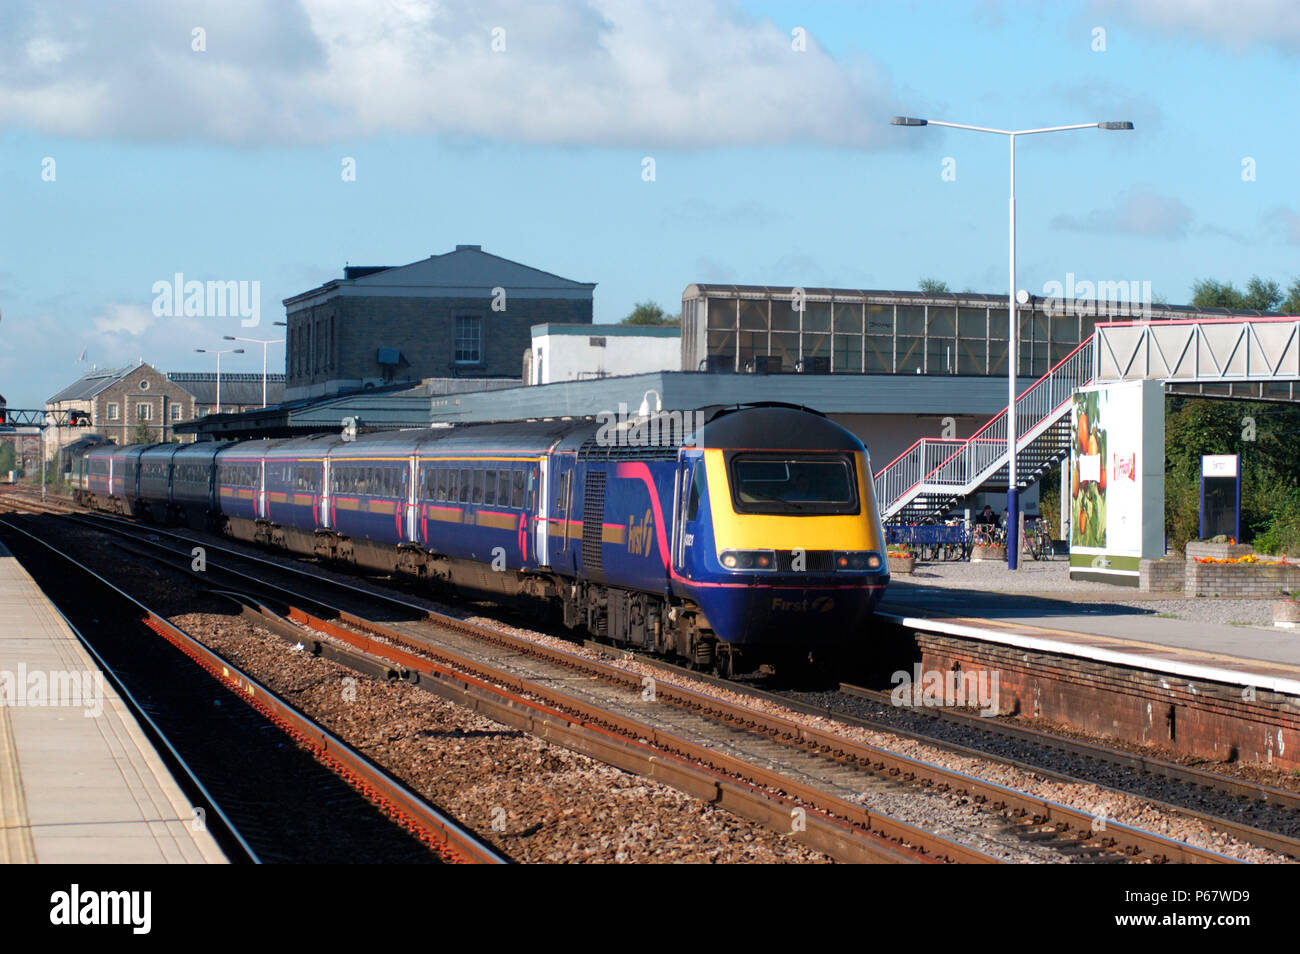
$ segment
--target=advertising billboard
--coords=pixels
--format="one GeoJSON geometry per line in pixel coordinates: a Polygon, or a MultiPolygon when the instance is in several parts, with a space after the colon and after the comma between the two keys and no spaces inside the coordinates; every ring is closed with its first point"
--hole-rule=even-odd
{"type": "Polygon", "coordinates": [[[1070,577],[1137,586],[1141,558],[1158,559],[1164,555],[1164,417],[1163,390],[1160,382],[1132,381],[1085,387],[1074,392],[1070,414],[1069,509],[1070,577]]]}

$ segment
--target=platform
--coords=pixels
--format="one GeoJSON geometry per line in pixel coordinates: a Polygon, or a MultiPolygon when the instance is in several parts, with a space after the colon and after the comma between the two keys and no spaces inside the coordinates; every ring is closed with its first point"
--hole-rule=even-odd
{"type": "Polygon", "coordinates": [[[1065,655],[1192,678],[1259,688],[1300,697],[1300,633],[1272,628],[1270,600],[1230,601],[1143,593],[1106,584],[1069,581],[1065,561],[1024,564],[1014,575],[1001,564],[943,564],[917,567],[923,578],[894,577],[878,610],[887,618],[913,628],[991,642],[1037,652],[1065,655]],[[1201,618],[1208,615],[1250,617],[1240,622],[1225,622],[1201,618]]]}
{"type": "Polygon", "coordinates": [[[225,863],[225,856],[209,832],[192,830],[192,804],[121,697],[105,679],[66,621],[10,552],[0,545],[0,863],[225,863]]]}

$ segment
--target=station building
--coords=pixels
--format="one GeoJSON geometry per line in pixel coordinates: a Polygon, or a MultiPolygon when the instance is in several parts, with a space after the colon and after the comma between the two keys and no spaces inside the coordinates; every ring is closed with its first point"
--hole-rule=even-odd
{"type": "MultiPolygon", "coordinates": [[[[448,375],[447,353],[432,361],[433,371],[418,383],[371,384],[379,393],[334,393],[322,400],[305,393],[323,382],[294,390],[292,369],[285,407],[185,426],[210,437],[273,436],[337,429],[345,417],[372,428],[612,414],[636,412],[642,404],[678,412],[719,404],[778,401],[819,409],[865,440],[878,469],[923,437],[970,438],[1007,404],[1007,300],[1001,295],[691,283],[683,292],[680,328],[590,324],[590,286],[551,277],[555,289],[567,288],[582,320],[536,322],[527,343],[499,366],[488,361],[481,370],[502,370],[480,380],[448,375]]],[[[1261,313],[1109,300],[1031,298],[1018,308],[1017,392],[1022,391],[1091,337],[1097,322],[1128,319],[1157,321],[1254,315],[1261,313]]],[[[403,334],[416,334],[426,326],[419,307],[442,308],[439,328],[448,329],[457,305],[410,305],[403,334]]],[[[1001,507],[1003,489],[989,484],[978,502],[1001,507]]],[[[1036,505],[1037,486],[1021,492],[1026,509],[1036,505]]],[[[369,277],[362,275],[351,286],[355,300],[369,277]]],[[[484,309],[485,322],[502,321],[484,309]]]]}
{"type": "Polygon", "coordinates": [[[524,357],[524,384],[547,384],[560,381],[599,378],[677,369],[680,363],[681,331],[677,326],[565,324],[550,323],[532,326],[531,347],[524,357]]]}
{"type": "Polygon", "coordinates": [[[521,357],[531,346],[531,326],[544,323],[592,324],[594,283],[578,282],[482,251],[480,245],[458,245],[453,251],[402,266],[346,266],[342,277],[287,299],[286,397],[289,401],[399,384],[415,385],[428,378],[521,378],[521,357]]]}
{"type": "MultiPolygon", "coordinates": [[[[49,428],[46,434],[47,454],[53,456],[63,447],[92,433],[118,444],[132,444],[137,434],[148,431],[151,441],[192,440],[194,435],[177,429],[177,425],[217,413],[216,372],[161,372],[142,360],[133,365],[111,369],[93,369],[48,399],[44,410],[74,412],[84,416],[85,425],[49,428]]],[[[222,373],[221,378],[221,412],[239,414],[262,406],[263,375],[259,373],[222,373]]],[[[270,372],[266,377],[267,404],[279,404],[284,398],[284,374],[270,372]]]]}

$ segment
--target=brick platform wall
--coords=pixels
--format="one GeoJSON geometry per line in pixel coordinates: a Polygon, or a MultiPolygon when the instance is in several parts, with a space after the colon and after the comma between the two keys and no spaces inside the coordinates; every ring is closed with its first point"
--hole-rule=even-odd
{"type": "Polygon", "coordinates": [[[1185,586],[1185,569],[1183,560],[1165,558],[1161,560],[1141,559],[1139,567],[1139,591],[1144,592],[1173,592],[1182,593],[1185,586]]]}
{"type": "Polygon", "coordinates": [[[1286,770],[1300,770],[1300,699],[1263,689],[1178,677],[1075,658],[1031,652],[990,643],[918,632],[914,634],[924,669],[948,672],[999,674],[999,713],[1041,719],[1135,742],[1156,744],[1186,753],[1227,762],[1259,762],[1286,770]]]}
{"type": "Polygon", "coordinates": [[[1189,558],[1185,563],[1184,591],[1187,597],[1210,597],[1264,599],[1277,597],[1280,593],[1300,587],[1300,568],[1294,565],[1272,566],[1257,564],[1225,564],[1201,563],[1189,558]]]}

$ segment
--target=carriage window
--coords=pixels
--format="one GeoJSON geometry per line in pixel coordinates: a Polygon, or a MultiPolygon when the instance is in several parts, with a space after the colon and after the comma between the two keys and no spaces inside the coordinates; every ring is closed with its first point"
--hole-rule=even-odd
{"type": "Polygon", "coordinates": [[[476,468],[473,473],[473,490],[472,503],[480,505],[483,501],[483,486],[484,472],[476,468]]]}
{"type": "Polygon", "coordinates": [[[496,501],[497,470],[489,470],[485,472],[484,482],[483,503],[489,506],[495,505],[496,501]]]}
{"type": "Polygon", "coordinates": [[[525,484],[526,476],[524,471],[518,470],[513,473],[513,487],[512,504],[515,509],[523,509],[525,505],[525,484]]]}
{"type": "Polygon", "coordinates": [[[503,470],[498,473],[499,478],[497,500],[499,506],[508,508],[511,504],[511,487],[512,471],[503,470]]]}
{"type": "Polygon", "coordinates": [[[469,502],[471,490],[471,471],[467,468],[461,468],[459,474],[459,502],[464,503],[469,502]]]}
{"type": "Polygon", "coordinates": [[[568,491],[571,473],[566,473],[563,476],[557,489],[557,498],[555,504],[555,509],[557,513],[565,513],[567,508],[568,491]]]}
{"type": "Polygon", "coordinates": [[[450,475],[448,471],[440,468],[436,473],[436,486],[435,499],[442,501],[447,500],[448,490],[448,479],[450,475]]]}

